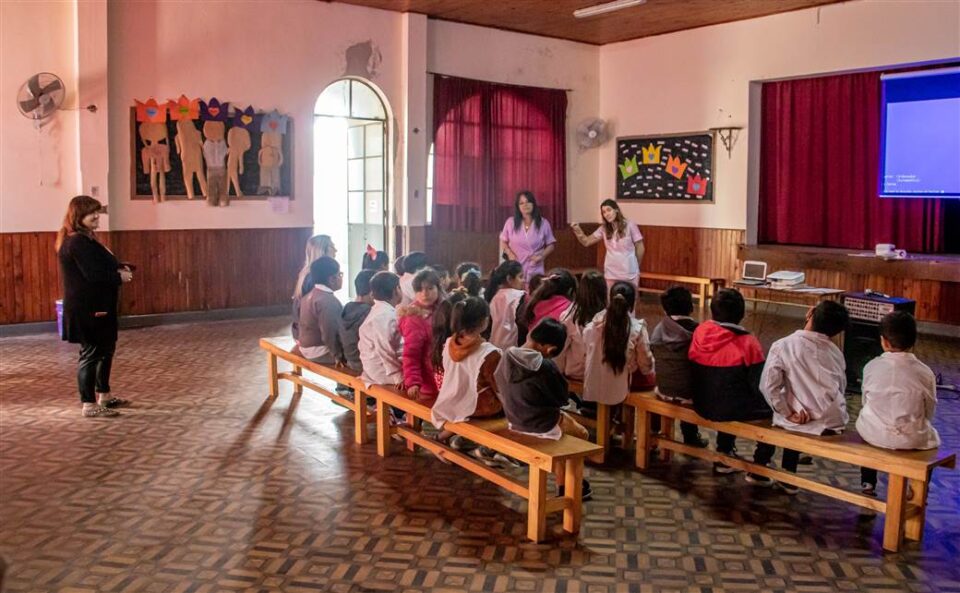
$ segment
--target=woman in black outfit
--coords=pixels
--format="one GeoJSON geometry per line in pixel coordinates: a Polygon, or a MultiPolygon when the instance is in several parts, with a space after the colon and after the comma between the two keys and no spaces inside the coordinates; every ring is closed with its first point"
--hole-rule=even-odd
{"type": "Polygon", "coordinates": [[[118,302],[120,285],[133,279],[130,268],[121,264],[113,254],[94,237],[102,207],[100,201],[88,196],[76,196],[71,200],[56,242],[61,277],[63,284],[63,340],[81,345],[78,372],[78,383],[82,405],[82,415],[86,417],[111,417],[119,414],[113,408],[127,405],[128,401],[111,396],[109,382],[111,367],[118,334],[118,302]]]}

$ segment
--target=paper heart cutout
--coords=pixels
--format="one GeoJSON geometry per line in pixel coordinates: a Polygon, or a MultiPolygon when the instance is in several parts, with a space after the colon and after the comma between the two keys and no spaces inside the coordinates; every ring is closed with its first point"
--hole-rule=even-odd
{"type": "Polygon", "coordinates": [[[159,110],[157,107],[147,107],[145,110],[146,114],[151,118],[155,117],[158,114],[159,110]]]}
{"type": "Polygon", "coordinates": [[[271,121],[267,123],[271,129],[277,129],[279,122],[275,121],[271,121]]]}
{"type": "Polygon", "coordinates": [[[248,125],[253,121],[253,117],[248,115],[242,115],[240,119],[241,121],[244,125],[248,125]]]}
{"type": "Polygon", "coordinates": [[[216,117],[220,112],[220,108],[211,106],[209,107],[208,108],[208,113],[212,116],[216,117]]]}

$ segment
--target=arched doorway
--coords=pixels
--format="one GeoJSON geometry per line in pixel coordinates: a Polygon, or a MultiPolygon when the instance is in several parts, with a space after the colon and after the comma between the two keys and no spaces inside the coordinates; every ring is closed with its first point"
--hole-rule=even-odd
{"type": "Polygon", "coordinates": [[[387,167],[388,163],[388,111],[380,94],[370,82],[354,78],[347,78],[331,83],[321,94],[315,103],[314,150],[314,232],[331,235],[339,250],[338,258],[344,271],[344,288],[341,295],[354,294],[353,279],[362,266],[362,257],[367,245],[383,251],[388,244],[389,199],[387,167]]]}

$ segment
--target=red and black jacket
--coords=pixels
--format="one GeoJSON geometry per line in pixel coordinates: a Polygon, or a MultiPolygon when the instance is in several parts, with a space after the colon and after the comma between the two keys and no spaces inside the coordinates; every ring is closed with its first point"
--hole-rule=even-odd
{"type": "Polygon", "coordinates": [[[694,409],[704,418],[715,421],[752,420],[771,417],[772,412],[759,388],[764,361],[764,356],[760,342],[740,325],[707,321],[698,326],[694,332],[688,354],[693,366],[694,391],[693,395],[694,409]]]}

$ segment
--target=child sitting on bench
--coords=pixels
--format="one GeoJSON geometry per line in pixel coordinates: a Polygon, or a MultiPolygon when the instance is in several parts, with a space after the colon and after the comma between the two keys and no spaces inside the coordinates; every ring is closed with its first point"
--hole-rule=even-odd
{"type": "Polygon", "coordinates": [[[371,279],[371,291],[374,299],[374,303],[364,322],[360,325],[358,347],[363,368],[362,379],[367,386],[377,384],[396,387],[402,389],[403,378],[401,353],[402,343],[395,306],[402,300],[398,276],[389,272],[379,272],[371,279]]]}

